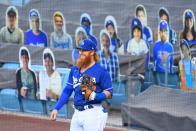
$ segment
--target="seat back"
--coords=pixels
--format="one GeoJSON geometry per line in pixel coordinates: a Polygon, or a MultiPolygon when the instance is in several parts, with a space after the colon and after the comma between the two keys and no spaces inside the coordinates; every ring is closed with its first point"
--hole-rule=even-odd
{"type": "Polygon", "coordinates": [[[44,111],[44,109],[43,104],[41,100],[32,99],[24,98],[23,100],[22,98],[23,111],[26,113],[41,114],[41,115],[46,114],[44,111]]]}
{"type": "Polygon", "coordinates": [[[179,75],[176,73],[171,74],[170,72],[167,76],[168,77],[167,81],[168,79],[167,84],[166,86],[165,79],[165,73],[161,73],[157,72],[156,73],[157,84],[160,86],[162,86],[176,89],[180,87],[179,75]]]}
{"type": "Polygon", "coordinates": [[[126,81],[121,81],[119,82],[114,82],[112,83],[113,93],[112,99],[109,100],[111,101],[109,101],[111,105],[112,108],[116,109],[120,109],[121,103],[126,101],[127,100],[126,91],[126,81]]]}
{"type": "Polygon", "coordinates": [[[19,112],[20,110],[20,104],[18,98],[17,91],[14,89],[2,89],[0,92],[0,106],[1,110],[14,111],[19,112]]]}
{"type": "Polygon", "coordinates": [[[2,68],[9,69],[17,69],[21,66],[17,63],[6,63],[4,64],[3,64],[2,68]]]}

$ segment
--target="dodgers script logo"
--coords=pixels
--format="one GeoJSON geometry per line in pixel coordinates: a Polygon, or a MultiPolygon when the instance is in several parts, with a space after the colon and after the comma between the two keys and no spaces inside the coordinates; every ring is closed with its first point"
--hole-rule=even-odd
{"type": "MultiPolygon", "coordinates": [[[[82,77],[78,78],[77,78],[73,76],[73,88],[75,88],[81,84],[81,81],[82,77]]],[[[94,83],[96,83],[96,78],[94,77],[92,77],[94,83]]]]}

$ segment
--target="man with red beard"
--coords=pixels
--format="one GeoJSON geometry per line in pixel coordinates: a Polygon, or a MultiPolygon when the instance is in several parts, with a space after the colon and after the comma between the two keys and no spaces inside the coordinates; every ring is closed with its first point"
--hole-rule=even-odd
{"type": "Polygon", "coordinates": [[[60,98],[57,104],[52,112],[50,116],[51,120],[56,120],[57,115],[59,110],[63,105],[68,103],[69,98],[74,90],[75,93],[74,96],[74,107],[75,111],[72,118],[71,122],[70,131],[103,131],[106,124],[107,117],[108,115],[107,110],[103,107],[101,103],[105,100],[107,99],[111,99],[112,95],[112,88],[111,79],[109,73],[96,62],[100,59],[99,58],[96,52],[96,44],[92,41],[88,39],[85,39],[85,40],[81,42],[80,47],[76,47],[79,49],[79,57],[77,61],[77,66],[73,66],[70,72],[68,80],[67,85],[64,89],[60,98]],[[85,95],[84,94],[81,90],[80,84],[82,83],[82,79],[84,75],[87,75],[91,77],[93,82],[96,89],[92,92],[88,98],[89,99],[85,99],[85,95]]]}

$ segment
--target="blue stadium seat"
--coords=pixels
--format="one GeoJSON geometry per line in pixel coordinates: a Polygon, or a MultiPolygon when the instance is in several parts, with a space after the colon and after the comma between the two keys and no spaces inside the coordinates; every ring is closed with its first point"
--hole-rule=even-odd
{"type": "Polygon", "coordinates": [[[62,90],[63,90],[67,83],[68,77],[69,77],[70,69],[66,68],[57,68],[57,71],[61,74],[62,82],[62,90]]]}
{"type": "Polygon", "coordinates": [[[2,89],[0,93],[0,104],[1,102],[0,106],[1,110],[13,111],[18,112],[20,111],[20,104],[18,98],[18,96],[15,89],[2,89]]]}
{"type": "Polygon", "coordinates": [[[62,74],[67,73],[71,72],[70,71],[70,69],[68,68],[56,68],[57,71],[62,74]]]}
{"type": "MultiPolygon", "coordinates": [[[[58,117],[64,118],[68,118],[68,107],[66,103],[58,112],[58,117]]],[[[46,101],[46,107],[48,115],[50,115],[51,111],[53,110],[55,105],[56,105],[56,102],[52,101],[46,101]]]]}
{"type": "Polygon", "coordinates": [[[144,75],[145,79],[144,77],[144,83],[142,84],[141,91],[142,92],[152,85],[156,83],[155,82],[154,74],[153,70],[149,70],[151,69],[147,70],[145,73],[145,77],[144,75]]]}
{"type": "MultiPolygon", "coordinates": [[[[1,98],[0,98],[0,110],[2,110],[2,102],[1,102],[1,98]]],[[[1,93],[1,90],[0,90],[1,93]]],[[[1,97],[1,96],[0,96],[1,97]]]]}
{"type": "MultiPolygon", "coordinates": [[[[180,82],[179,75],[176,73],[171,73],[173,74],[168,73],[168,82],[167,87],[176,89],[180,87],[180,82]]],[[[158,85],[166,87],[165,80],[165,73],[160,73],[156,72],[156,76],[157,82],[158,85]]]]}
{"type": "Polygon", "coordinates": [[[43,65],[31,65],[31,69],[36,72],[39,72],[43,70],[43,68],[44,70],[43,65]]]}
{"type": "Polygon", "coordinates": [[[113,108],[120,109],[121,103],[126,101],[127,100],[126,89],[126,82],[124,81],[120,81],[122,82],[114,82],[112,83],[113,91],[113,96],[111,100],[110,99],[111,107],[113,108]]]}
{"type": "Polygon", "coordinates": [[[38,114],[42,114],[43,115],[47,113],[44,112],[44,108],[41,100],[32,99],[24,98],[26,99],[22,99],[23,111],[26,113],[38,114]]]}
{"type": "Polygon", "coordinates": [[[17,63],[7,63],[3,64],[2,68],[9,69],[16,69],[20,68],[20,65],[17,63]]]}

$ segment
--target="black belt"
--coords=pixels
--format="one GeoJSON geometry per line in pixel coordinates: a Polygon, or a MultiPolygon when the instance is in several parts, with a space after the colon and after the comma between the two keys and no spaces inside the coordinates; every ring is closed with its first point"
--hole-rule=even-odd
{"type": "Polygon", "coordinates": [[[93,105],[87,105],[83,106],[75,106],[73,107],[79,111],[83,111],[87,109],[91,109],[94,108],[93,105]]]}

